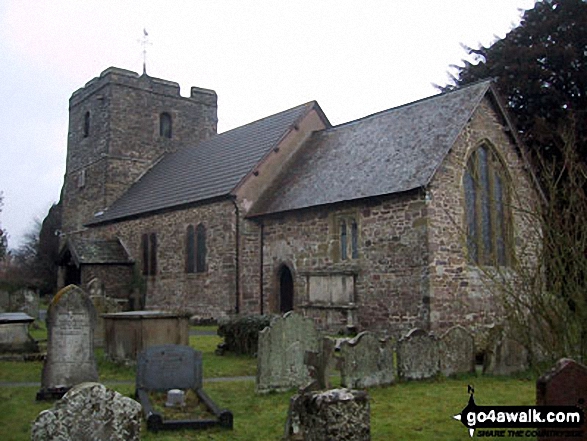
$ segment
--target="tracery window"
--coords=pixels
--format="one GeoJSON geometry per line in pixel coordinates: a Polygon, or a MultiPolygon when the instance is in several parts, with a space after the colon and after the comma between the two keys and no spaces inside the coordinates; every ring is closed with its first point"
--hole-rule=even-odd
{"type": "Polygon", "coordinates": [[[470,262],[478,265],[501,266],[508,265],[511,259],[512,247],[510,238],[511,232],[509,207],[508,182],[504,167],[494,151],[488,144],[484,143],[472,153],[468,161],[463,180],[465,199],[465,209],[468,257],[470,262]]]}
{"type": "Polygon", "coordinates": [[[186,273],[201,273],[206,272],[206,256],[207,252],[206,247],[206,227],[202,224],[198,224],[195,229],[192,224],[187,227],[186,236],[186,273]]]}
{"type": "Polygon", "coordinates": [[[143,234],[141,240],[141,246],[142,262],[143,266],[142,271],[143,275],[155,275],[157,272],[157,240],[156,233],[149,234],[143,234]]]}

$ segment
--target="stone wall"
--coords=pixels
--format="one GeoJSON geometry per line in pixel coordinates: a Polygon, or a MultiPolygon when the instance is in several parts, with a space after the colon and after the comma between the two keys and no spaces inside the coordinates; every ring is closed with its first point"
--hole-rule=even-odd
{"type": "Polygon", "coordinates": [[[516,255],[520,257],[527,253],[531,256],[537,249],[522,249],[523,246],[539,243],[527,219],[520,215],[517,206],[530,207],[538,199],[526,168],[500,116],[494,111],[492,103],[486,98],[472,116],[471,120],[458,137],[451,151],[442,164],[428,188],[428,211],[430,215],[428,234],[430,250],[430,272],[431,328],[436,331],[442,331],[459,324],[478,334],[499,319],[499,300],[491,295],[485,271],[493,271],[490,267],[481,268],[467,262],[466,245],[463,175],[468,156],[484,141],[494,148],[497,154],[507,166],[507,173],[511,179],[513,223],[513,241],[516,255]]]}
{"type": "Polygon", "coordinates": [[[416,191],[398,196],[378,198],[352,203],[344,203],[327,209],[319,207],[263,218],[263,298],[265,311],[277,312],[279,307],[279,269],[286,264],[294,277],[294,308],[315,319],[321,327],[337,330],[349,324],[371,330],[384,329],[398,334],[416,326],[428,329],[428,303],[426,242],[427,238],[426,206],[422,194],[416,191]],[[310,295],[311,280],[327,276],[347,279],[346,285],[352,284],[352,295],[344,301],[336,303],[312,299],[310,295]],[[340,219],[353,220],[357,223],[358,237],[356,259],[349,253],[346,260],[341,258],[340,219]]]}
{"type": "MultiPolygon", "coordinates": [[[[177,310],[204,318],[217,318],[234,312],[236,301],[236,271],[235,246],[236,238],[235,205],[229,201],[220,201],[212,203],[93,228],[85,232],[84,236],[93,238],[104,237],[119,237],[135,262],[137,273],[141,274],[142,264],[141,235],[155,233],[157,236],[157,274],[153,276],[138,276],[144,280],[146,288],[146,308],[153,309],[177,310]],[[202,273],[186,273],[186,230],[189,225],[195,226],[201,223],[206,227],[206,271],[202,273]]],[[[87,269],[93,271],[91,275],[82,271],[82,280],[99,277],[104,281],[106,288],[106,295],[111,295],[109,283],[113,283],[107,274],[97,275],[95,266],[87,269]]],[[[130,280],[125,280],[126,285],[130,285],[130,280]]]]}

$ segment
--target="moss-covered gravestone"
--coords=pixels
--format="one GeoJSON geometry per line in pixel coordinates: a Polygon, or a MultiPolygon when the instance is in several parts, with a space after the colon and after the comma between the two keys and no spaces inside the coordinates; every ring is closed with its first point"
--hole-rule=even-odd
{"type": "Polygon", "coordinates": [[[47,313],[47,328],[48,332],[47,355],[43,368],[41,382],[41,390],[37,395],[37,399],[59,398],[72,387],[82,382],[97,382],[98,374],[94,352],[94,331],[96,324],[96,312],[90,297],[80,288],[73,284],[61,290],[53,299],[47,313]]]}

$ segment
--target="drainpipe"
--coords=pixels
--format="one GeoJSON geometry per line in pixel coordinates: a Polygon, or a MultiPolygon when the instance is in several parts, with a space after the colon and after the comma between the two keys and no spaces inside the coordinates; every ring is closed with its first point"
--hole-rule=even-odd
{"type": "Polygon", "coordinates": [[[240,295],[240,279],[239,275],[240,271],[239,265],[240,245],[240,231],[239,224],[240,220],[239,211],[238,205],[235,198],[233,198],[232,201],[235,207],[235,217],[236,223],[235,225],[236,229],[235,233],[236,237],[235,272],[236,291],[235,308],[235,313],[239,315],[240,309],[240,301],[239,303],[240,295]]]}

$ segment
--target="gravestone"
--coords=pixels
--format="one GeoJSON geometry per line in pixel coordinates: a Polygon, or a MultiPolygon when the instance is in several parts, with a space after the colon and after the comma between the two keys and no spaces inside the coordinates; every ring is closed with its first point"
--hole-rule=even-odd
{"type": "Polygon", "coordinates": [[[136,381],[136,394],[142,406],[148,429],[153,431],[188,428],[195,429],[205,428],[217,425],[221,427],[232,429],[233,425],[233,415],[229,410],[219,408],[214,402],[202,389],[203,381],[202,357],[201,353],[188,346],[182,345],[159,345],[149,347],[139,354],[136,381]],[[173,391],[173,395],[181,394],[188,390],[192,390],[199,400],[198,413],[202,415],[200,405],[204,406],[210,417],[178,420],[165,419],[162,413],[158,412],[151,402],[150,393],[155,392],[167,392],[169,402],[169,392],[173,391]]]}
{"type": "Polygon", "coordinates": [[[160,391],[166,391],[172,389],[198,389],[202,387],[202,353],[188,346],[178,345],[160,345],[149,347],[139,354],[137,367],[136,388],[141,389],[160,391]]]}
{"type": "Polygon", "coordinates": [[[325,440],[348,441],[370,441],[370,410],[369,397],[365,391],[361,391],[345,389],[335,389],[322,392],[312,392],[295,395],[291,398],[285,430],[285,440],[321,441],[325,440]]]}
{"type": "Polygon", "coordinates": [[[0,289],[0,312],[9,312],[10,306],[10,294],[8,291],[0,289]]]}
{"type": "Polygon", "coordinates": [[[34,319],[25,313],[19,312],[17,313],[0,313],[0,353],[15,353],[38,352],[38,346],[34,339],[29,334],[29,325],[34,322],[34,319]]]}
{"type": "Polygon", "coordinates": [[[446,331],[439,339],[440,370],[445,376],[449,376],[462,373],[471,373],[475,372],[475,356],[474,339],[473,335],[462,326],[454,326],[446,331]]]}
{"type": "Polygon", "coordinates": [[[292,312],[288,312],[283,317],[279,317],[272,320],[271,325],[259,333],[257,364],[256,393],[267,393],[273,391],[285,391],[294,387],[303,387],[312,382],[310,372],[305,362],[307,352],[319,353],[320,349],[319,335],[312,319],[306,318],[292,312]]]}
{"type": "Polygon", "coordinates": [[[79,383],[86,382],[94,382],[98,380],[98,374],[94,355],[93,336],[96,319],[96,311],[88,295],[80,288],[74,285],[69,285],[57,293],[49,306],[47,317],[47,329],[48,333],[47,354],[43,368],[41,382],[41,391],[37,394],[37,399],[43,399],[62,396],[65,391],[79,383]]]}
{"type": "Polygon", "coordinates": [[[497,329],[490,335],[493,343],[487,352],[484,362],[483,373],[494,375],[510,375],[514,373],[526,371],[529,367],[528,356],[528,350],[520,343],[506,336],[505,331],[497,329]]]}
{"type": "MultiPolygon", "coordinates": [[[[582,410],[585,419],[582,427],[578,428],[568,429],[569,432],[574,432],[581,431],[583,436],[579,438],[573,438],[568,434],[560,433],[555,436],[539,436],[538,441],[557,441],[573,439],[585,439],[587,436],[587,367],[570,359],[561,359],[557,363],[551,370],[540,377],[536,383],[536,404],[539,406],[577,406],[582,410]]],[[[556,428],[559,433],[565,430],[556,428]]]]}
{"type": "Polygon", "coordinates": [[[141,417],[141,407],[139,403],[97,383],[82,383],[69,390],[61,400],[57,401],[51,409],[43,411],[38,415],[32,426],[31,435],[32,441],[47,441],[82,440],[103,441],[131,441],[140,439],[141,417]]]}
{"type": "Polygon", "coordinates": [[[439,347],[437,339],[432,335],[421,329],[415,328],[408,332],[408,334],[399,340],[397,348],[398,370],[399,377],[403,380],[417,380],[429,378],[436,376],[439,371],[439,347]]]}
{"type": "Polygon", "coordinates": [[[0,312],[22,312],[36,319],[38,317],[39,309],[39,295],[35,291],[25,288],[19,289],[13,292],[4,291],[0,291],[0,312]]]}
{"type": "Polygon", "coordinates": [[[366,388],[376,386],[391,385],[395,380],[394,357],[394,351],[393,342],[388,339],[383,340],[369,332],[362,332],[350,341],[346,341],[341,344],[341,368],[342,386],[350,388],[366,388]]]}

